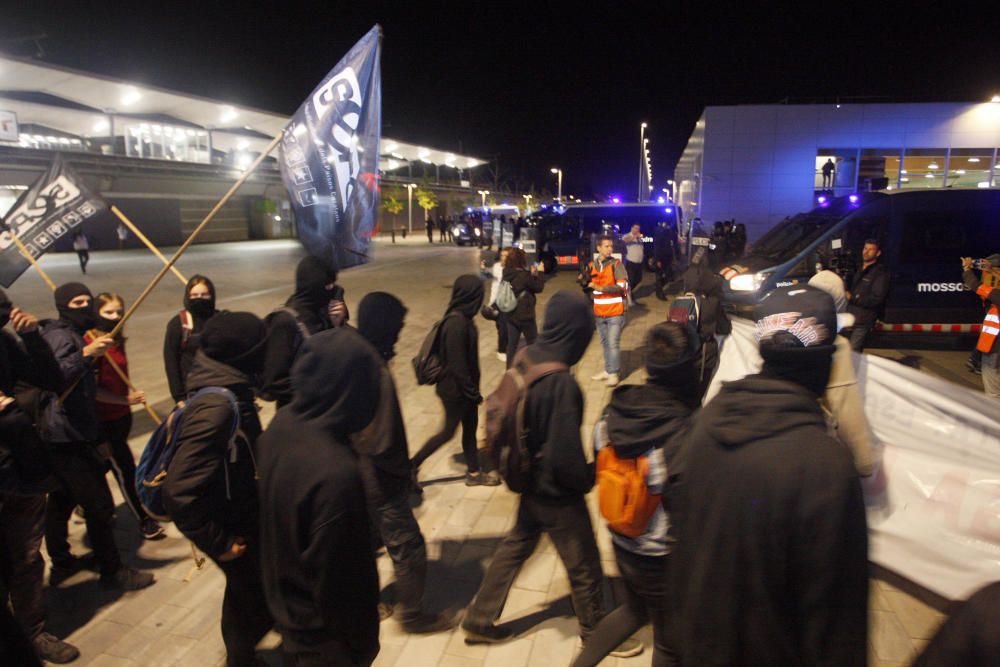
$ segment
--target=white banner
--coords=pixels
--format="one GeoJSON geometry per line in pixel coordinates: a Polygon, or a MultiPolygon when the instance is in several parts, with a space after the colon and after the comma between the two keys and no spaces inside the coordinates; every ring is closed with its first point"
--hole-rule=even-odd
{"type": "MultiPolygon", "coordinates": [[[[854,355],[854,365],[867,416],[881,449],[882,467],[870,480],[863,480],[870,533],[870,560],[905,577],[948,599],[963,599],[983,585],[1000,579],[1000,403],[983,394],[874,355],[854,355]]],[[[732,381],[759,370],[761,362],[753,336],[753,323],[734,319],[733,332],[723,343],[719,369],[705,400],[716,394],[722,381],[732,381]]]]}

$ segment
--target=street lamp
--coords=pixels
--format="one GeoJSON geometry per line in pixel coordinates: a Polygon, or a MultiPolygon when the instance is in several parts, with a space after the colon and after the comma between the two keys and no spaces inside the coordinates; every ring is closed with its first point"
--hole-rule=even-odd
{"type": "Polygon", "coordinates": [[[406,185],[408,193],[408,226],[409,230],[408,233],[412,235],[412,194],[417,185],[412,183],[406,185]]]}
{"type": "Polygon", "coordinates": [[[640,150],[639,173],[639,181],[638,186],[637,201],[641,202],[643,199],[643,164],[646,153],[646,148],[645,147],[648,142],[645,136],[645,131],[647,127],[647,123],[643,122],[640,125],[640,150]]]}
{"type": "Polygon", "coordinates": [[[477,190],[478,194],[481,196],[482,204],[482,208],[485,209],[486,207],[486,196],[490,194],[490,191],[486,190],[477,190]]]}
{"type": "Polygon", "coordinates": [[[675,182],[672,180],[667,180],[667,184],[670,188],[669,193],[669,199],[674,202],[674,192],[675,182]]]}
{"type": "Polygon", "coordinates": [[[557,174],[557,200],[560,204],[562,200],[561,192],[562,188],[563,173],[561,169],[556,167],[552,167],[550,171],[554,174],[557,174]]]}
{"type": "Polygon", "coordinates": [[[531,194],[526,194],[521,196],[526,200],[526,215],[531,210],[530,206],[530,202],[533,197],[531,194]]]}

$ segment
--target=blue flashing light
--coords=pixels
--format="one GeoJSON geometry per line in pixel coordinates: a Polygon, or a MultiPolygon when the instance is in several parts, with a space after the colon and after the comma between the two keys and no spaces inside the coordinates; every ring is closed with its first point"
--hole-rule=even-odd
{"type": "Polygon", "coordinates": [[[828,198],[824,195],[820,195],[817,197],[817,201],[820,205],[824,205],[828,203],[828,198]]]}
{"type": "Polygon", "coordinates": [[[473,209],[471,208],[473,207],[467,207],[467,212],[471,213],[473,209]]]}
{"type": "Polygon", "coordinates": [[[665,213],[669,214],[673,212],[673,208],[671,207],[667,207],[663,210],[665,210],[665,213]]]}
{"type": "Polygon", "coordinates": [[[852,205],[857,205],[859,201],[859,196],[856,194],[853,194],[849,195],[849,200],[852,205]]]}
{"type": "Polygon", "coordinates": [[[661,196],[657,198],[657,203],[661,204],[665,203],[665,198],[661,196]]]}
{"type": "Polygon", "coordinates": [[[620,204],[621,201],[619,197],[613,197],[612,199],[612,203],[615,204],[620,204]]]}

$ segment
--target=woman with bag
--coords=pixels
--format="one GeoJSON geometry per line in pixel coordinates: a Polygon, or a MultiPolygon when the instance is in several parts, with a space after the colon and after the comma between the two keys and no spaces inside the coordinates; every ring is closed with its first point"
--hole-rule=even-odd
{"type": "Polygon", "coordinates": [[[510,249],[504,248],[499,251],[498,260],[491,266],[490,273],[492,279],[490,296],[481,313],[485,319],[493,321],[496,327],[498,339],[497,352],[497,359],[506,362],[507,338],[507,331],[505,317],[496,306],[496,301],[499,287],[502,280],[505,263],[510,249]]]}
{"type": "Polygon", "coordinates": [[[535,264],[528,270],[526,254],[523,249],[515,247],[509,249],[509,253],[503,270],[502,279],[510,284],[514,294],[518,298],[515,309],[502,315],[506,323],[507,335],[506,365],[510,369],[523,334],[526,345],[531,345],[537,337],[537,325],[535,312],[536,304],[535,295],[542,292],[545,284],[543,279],[539,276],[535,264]]]}
{"type": "MultiPolygon", "coordinates": [[[[120,331],[104,356],[97,358],[95,366],[97,382],[96,411],[99,423],[99,442],[108,444],[110,451],[109,462],[127,505],[136,518],[143,536],[151,540],[163,537],[165,533],[162,527],[146,513],[137,496],[135,488],[135,460],[128,441],[133,419],[130,406],[146,403],[145,392],[130,389],[128,385],[111,364],[115,364],[124,376],[128,378],[128,363],[125,347],[125,338],[120,331]]],[[[114,329],[124,312],[124,303],[122,297],[113,293],[102,293],[97,296],[97,326],[84,335],[85,343],[89,344],[98,337],[108,334],[114,329]]]]}
{"type": "Polygon", "coordinates": [[[199,345],[200,334],[208,320],[218,312],[215,307],[216,291],[211,279],[199,274],[192,277],[186,284],[183,301],[183,309],[168,322],[165,335],[163,357],[171,395],[176,404],[181,402],[187,397],[186,380],[199,345]]]}

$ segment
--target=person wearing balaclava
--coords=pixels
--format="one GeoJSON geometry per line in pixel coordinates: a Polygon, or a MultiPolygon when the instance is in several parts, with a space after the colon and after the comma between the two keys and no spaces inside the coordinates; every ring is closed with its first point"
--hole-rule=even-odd
{"type": "Polygon", "coordinates": [[[277,630],[281,633],[286,665],[370,665],[379,651],[378,581],[363,482],[350,437],[368,427],[378,412],[383,361],[359,332],[344,326],[319,333],[306,341],[291,373],[297,391],[290,405],[280,409],[259,442],[261,537],[264,587],[277,630]]]}
{"type": "Polygon", "coordinates": [[[264,323],[252,313],[223,311],[211,318],[202,331],[200,345],[187,380],[189,395],[169,472],[164,483],[164,503],[177,528],[220,567],[227,578],[220,621],[229,667],[255,664],[255,645],[274,626],[264,598],[260,569],[260,552],[255,453],[256,441],[262,430],[254,404],[253,383],[263,364],[267,332],[264,323]],[[234,425],[239,424],[233,440],[234,425]]]}
{"type": "MultiPolygon", "coordinates": [[[[527,392],[524,405],[524,429],[527,436],[527,447],[534,462],[530,488],[520,495],[515,524],[498,547],[476,595],[467,610],[462,625],[468,643],[495,643],[509,640],[513,635],[509,626],[496,626],[505,605],[508,593],[521,567],[534,552],[543,533],[552,541],[570,579],[572,606],[579,622],[581,637],[588,637],[604,615],[603,571],[585,496],[594,484],[594,470],[587,460],[580,435],[583,412],[583,395],[569,368],[581,359],[592,338],[595,328],[591,302],[581,294],[561,290],[553,295],[546,306],[543,327],[535,343],[517,354],[525,356],[528,363],[558,362],[567,368],[543,376],[531,385],[527,392]]],[[[515,360],[516,367],[523,362],[520,358],[515,360]]]]}
{"type": "Polygon", "coordinates": [[[427,567],[426,544],[409,503],[409,494],[412,472],[405,426],[394,381],[388,363],[395,355],[395,347],[408,309],[394,296],[384,292],[371,292],[362,299],[358,307],[358,331],[375,349],[383,360],[379,370],[380,385],[375,415],[368,427],[351,436],[351,444],[357,454],[370,516],[393,563],[395,575],[394,589],[399,606],[398,620],[405,631],[412,633],[429,633],[450,629],[455,623],[449,616],[426,613],[423,605],[427,567]]]}
{"type": "MultiPolygon", "coordinates": [[[[691,414],[698,407],[698,385],[694,361],[698,345],[698,335],[694,328],[674,322],[663,322],[650,329],[643,351],[648,381],[641,385],[624,385],[616,388],[604,413],[594,430],[594,446],[597,453],[610,446],[618,459],[644,459],[647,470],[644,481],[650,494],[663,496],[667,490],[668,472],[673,477],[681,448],[680,437],[691,414]]],[[[671,543],[668,533],[670,522],[663,504],[658,504],[640,536],[628,536],[608,526],[619,571],[624,583],[625,594],[623,603],[600,622],[585,644],[572,667],[592,667],[647,623],[652,623],[654,642],[653,667],[675,664],[676,658],[667,638],[671,603],[667,589],[667,576],[671,543]]]]}
{"type": "Polygon", "coordinates": [[[11,632],[0,631],[0,655],[7,655],[12,664],[39,664],[35,657],[57,664],[70,662],[80,655],[76,648],[45,631],[45,605],[43,593],[44,560],[40,550],[43,535],[47,492],[55,488],[39,437],[31,417],[21,402],[35,390],[60,391],[62,380],[60,370],[51,350],[39,333],[37,318],[13,305],[4,292],[0,289],[0,536],[0,561],[6,564],[3,580],[6,593],[1,599],[6,612],[8,600],[13,614],[9,621],[24,635],[25,653],[23,657],[14,652],[11,632]],[[9,322],[13,334],[4,329],[9,322]]]}
{"type": "Polygon", "coordinates": [[[829,434],[819,399],[827,386],[837,329],[836,310],[831,296],[816,288],[800,285],[773,290],[757,307],[756,336],[764,363],[760,373],[726,384],[692,421],[685,445],[685,470],[679,484],[671,490],[671,522],[676,543],[671,558],[673,617],[677,628],[675,647],[683,664],[796,664],[861,665],[866,663],[868,620],[867,526],[861,485],[849,451],[829,434]]]}
{"type": "Polygon", "coordinates": [[[302,259],[296,267],[295,291],[284,304],[267,316],[268,342],[260,391],[261,399],[277,402],[275,407],[280,408],[291,402],[294,392],[290,377],[290,372],[302,344],[309,337],[325,330],[343,325],[349,318],[343,299],[343,290],[336,285],[337,271],[322,260],[310,255],[302,259]]]}
{"type": "Polygon", "coordinates": [[[68,392],[67,396],[48,401],[44,409],[43,437],[47,443],[53,472],[60,484],[58,489],[50,493],[47,501],[45,537],[47,550],[52,562],[49,584],[54,587],[90,563],[87,558],[72,555],[68,541],[68,521],[77,504],[84,509],[88,534],[100,572],[102,586],[123,590],[135,590],[151,585],[155,579],[151,574],[135,570],[122,564],[113,533],[114,503],[105,477],[105,461],[96,448],[99,431],[96,409],[96,379],[91,361],[104,355],[113,341],[109,336],[101,336],[86,345],[82,335],[96,324],[93,296],[87,286],[80,283],[68,283],[58,287],[54,293],[59,319],[40,322],[42,335],[60,366],[62,392],[68,392]]]}
{"type": "Polygon", "coordinates": [[[473,319],[482,304],[484,294],[483,281],[477,276],[467,274],[458,277],[454,282],[451,298],[439,329],[439,353],[444,375],[434,388],[445,409],[444,423],[440,431],[430,437],[412,459],[414,490],[420,492],[416,480],[418,471],[423,462],[452,438],[461,423],[462,429],[462,448],[467,468],[465,485],[499,485],[499,479],[494,473],[480,473],[476,435],[478,424],[478,407],[483,399],[479,389],[480,377],[478,339],[478,331],[473,319]]]}
{"type": "Polygon", "coordinates": [[[186,380],[199,346],[200,335],[207,321],[216,314],[216,291],[213,282],[205,276],[199,274],[191,277],[186,286],[183,299],[183,309],[168,322],[164,339],[163,357],[170,393],[176,404],[182,402],[187,395],[186,380]]]}

